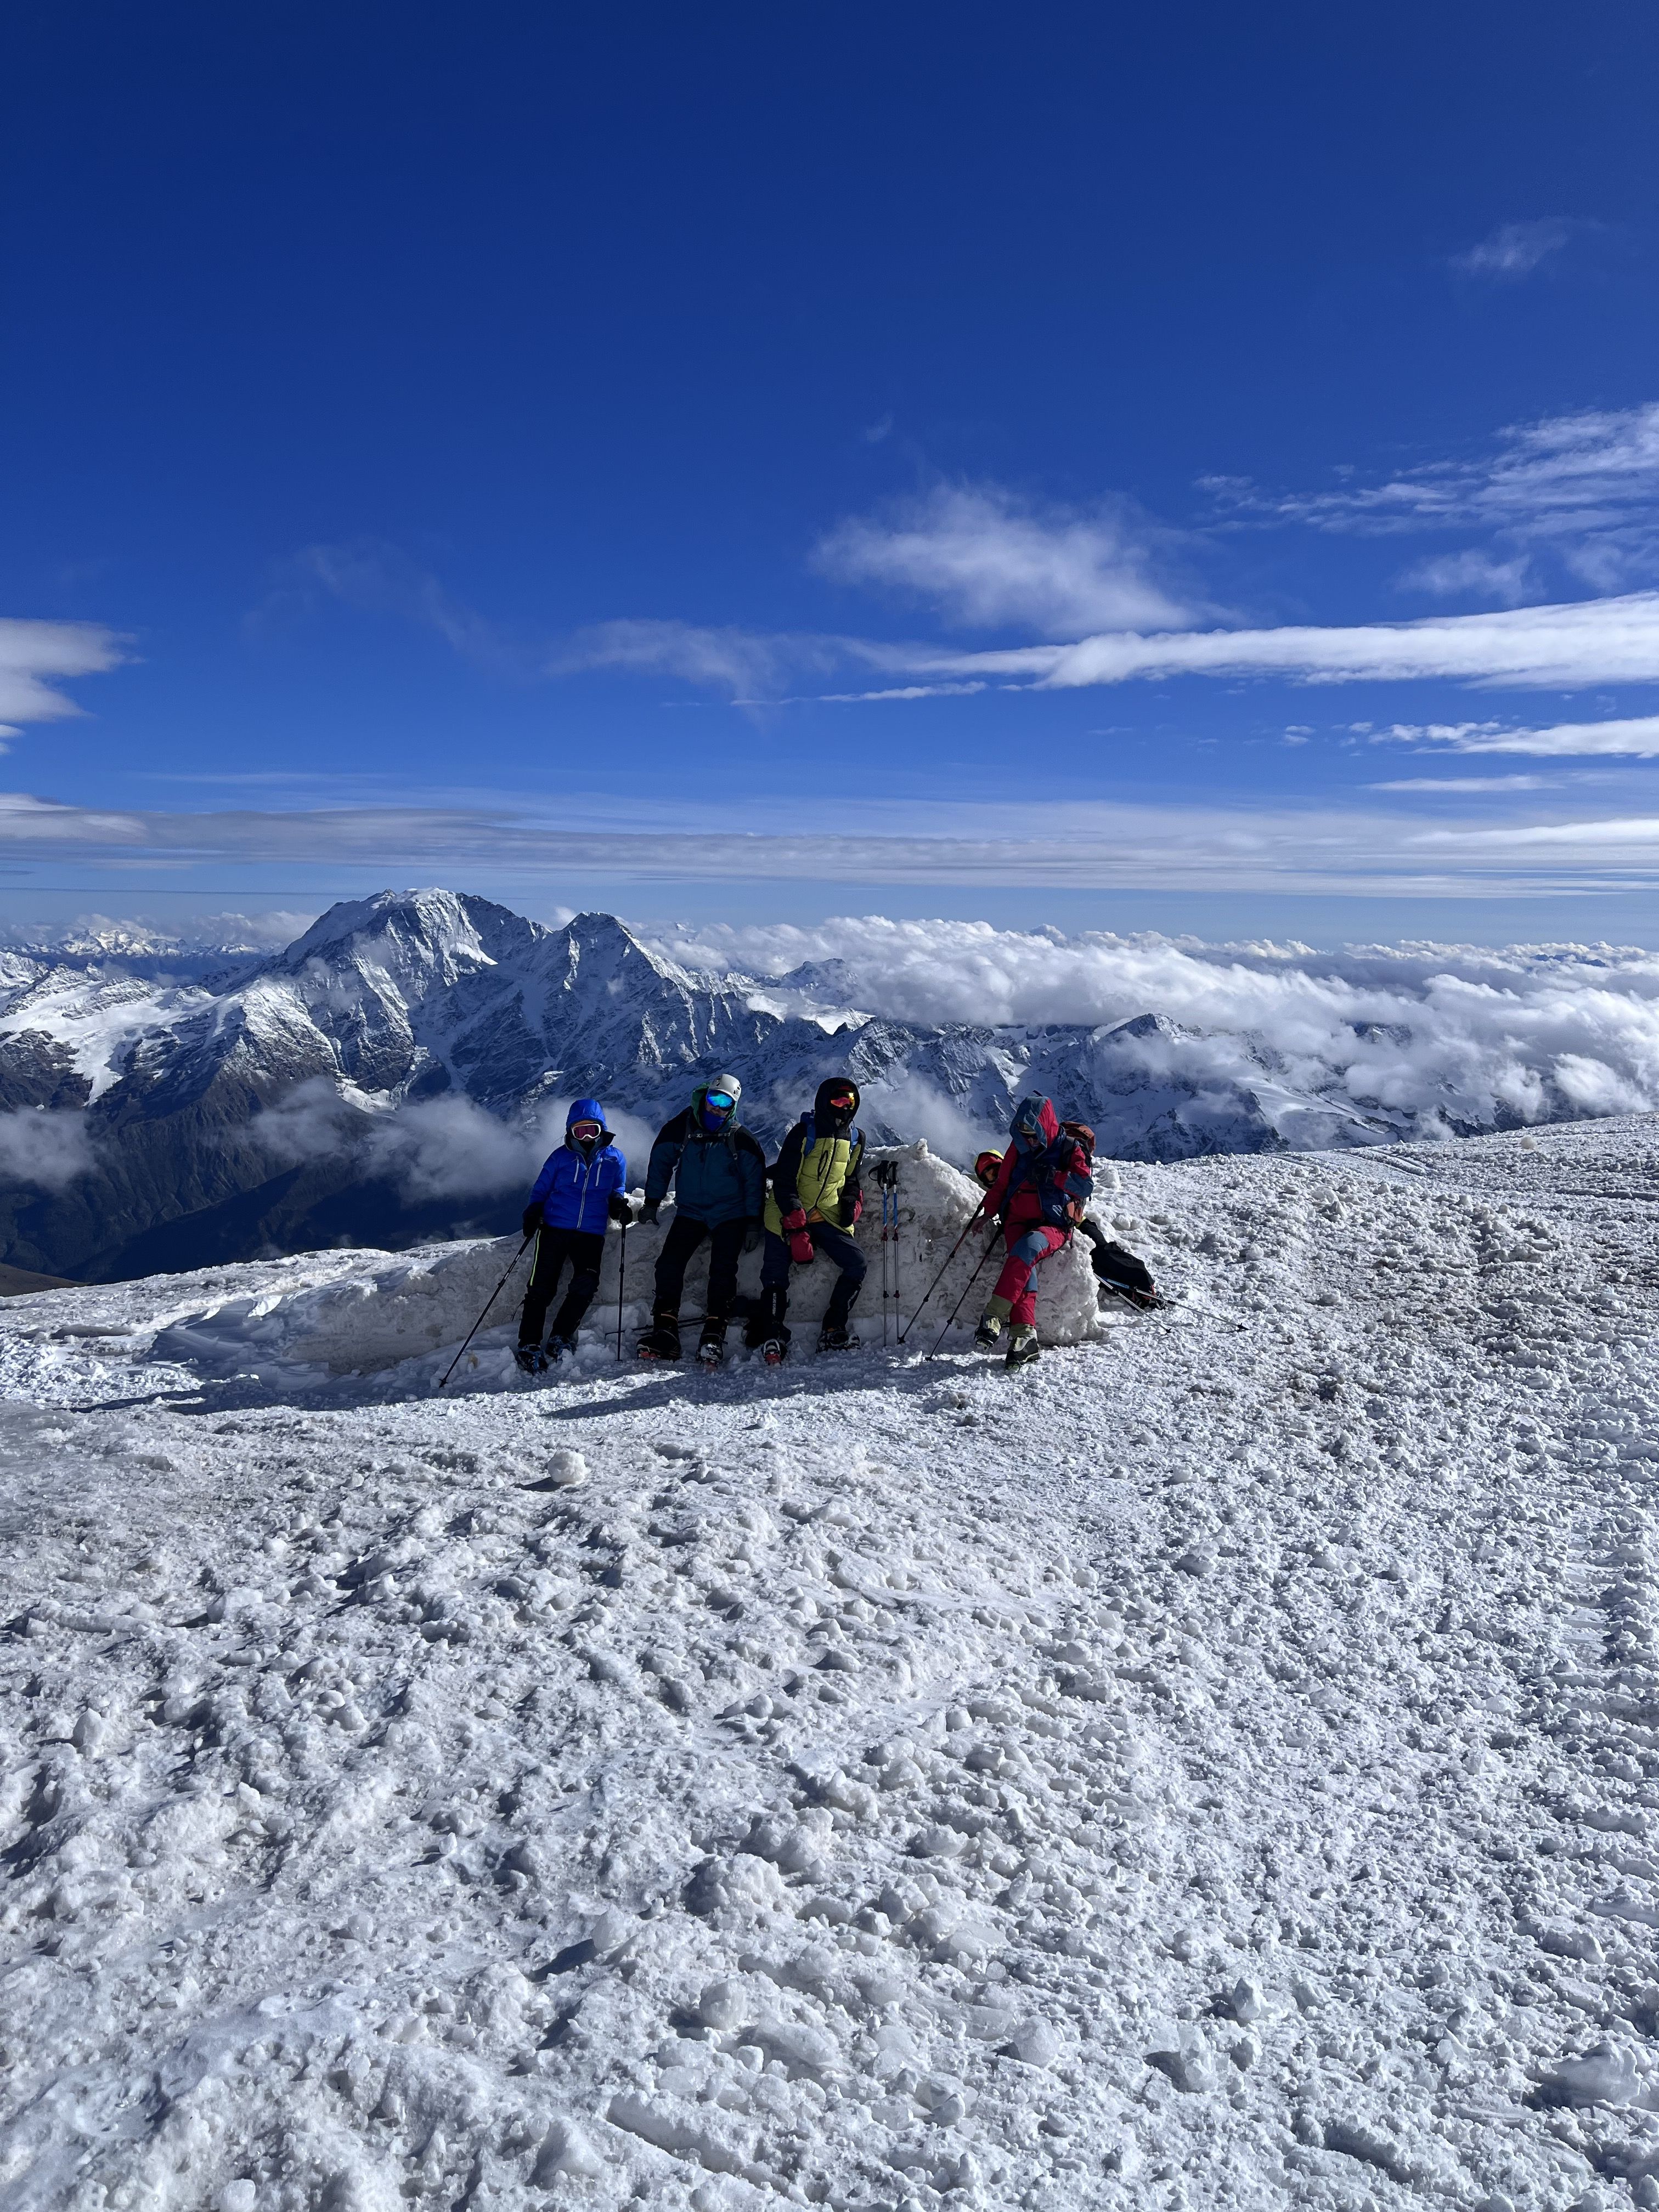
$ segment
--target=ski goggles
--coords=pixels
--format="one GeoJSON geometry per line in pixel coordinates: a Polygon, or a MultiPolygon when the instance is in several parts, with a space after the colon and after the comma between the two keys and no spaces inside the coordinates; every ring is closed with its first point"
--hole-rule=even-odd
{"type": "Polygon", "coordinates": [[[852,1111],[856,1103],[855,1094],[849,1091],[833,1093],[828,1102],[830,1108],[837,1111],[852,1111]]]}
{"type": "Polygon", "coordinates": [[[733,1109],[737,1102],[730,1094],[719,1091],[709,1091],[705,1093],[705,1104],[711,1110],[719,1114],[726,1114],[733,1109]]]}
{"type": "Polygon", "coordinates": [[[567,1133],[578,1143],[595,1141],[601,1133],[601,1124],[592,1121],[582,1121],[571,1125],[567,1133]]]}

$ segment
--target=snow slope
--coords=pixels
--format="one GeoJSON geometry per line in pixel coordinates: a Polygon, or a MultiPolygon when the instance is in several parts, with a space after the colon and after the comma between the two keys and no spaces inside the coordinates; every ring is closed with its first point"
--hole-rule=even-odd
{"type": "MultiPolygon", "coordinates": [[[[10,1302],[0,1313],[3,1802],[0,1803],[0,2206],[363,2212],[422,2206],[1224,2206],[1591,2208],[1659,2203],[1658,1586],[1656,1583],[1655,1121],[1644,1116],[1429,1147],[1124,1168],[1114,1206],[1176,1301],[1164,1315],[1117,1318],[1014,1378],[967,1351],[884,1352],[702,1376],[613,1365],[596,1341],[574,1380],[518,1388],[490,1343],[454,1397],[426,1388],[460,1297],[500,1272],[495,1246],[438,1257],[334,1254],[10,1302]]],[[[911,1225],[919,1249],[951,1210],[943,1182],[911,1225]]]]}

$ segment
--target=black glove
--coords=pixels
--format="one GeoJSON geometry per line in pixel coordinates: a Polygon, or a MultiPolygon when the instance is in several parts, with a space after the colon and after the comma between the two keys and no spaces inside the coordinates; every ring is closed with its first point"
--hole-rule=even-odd
{"type": "Polygon", "coordinates": [[[655,1226],[658,1221],[659,1201],[648,1200],[644,1201],[639,1218],[642,1225],[655,1226]]]}
{"type": "Polygon", "coordinates": [[[540,1201],[533,1201],[525,1209],[521,1221],[522,1234],[527,1241],[543,1224],[543,1208],[540,1201]]]}
{"type": "Polygon", "coordinates": [[[751,1220],[746,1225],[742,1250],[746,1254],[751,1254],[761,1247],[764,1238],[764,1228],[762,1221],[751,1220]]]}
{"type": "Polygon", "coordinates": [[[634,1218],[631,1203],[623,1193],[612,1193],[608,1200],[608,1209],[611,1219],[624,1226],[630,1224],[634,1218]]]}

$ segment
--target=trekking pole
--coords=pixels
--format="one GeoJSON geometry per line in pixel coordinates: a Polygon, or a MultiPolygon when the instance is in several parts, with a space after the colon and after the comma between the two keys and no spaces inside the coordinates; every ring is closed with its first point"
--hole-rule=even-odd
{"type": "Polygon", "coordinates": [[[965,1288],[941,1329],[934,1345],[926,1357],[929,1362],[937,1354],[950,1328],[953,1323],[988,1262],[997,1249],[994,1242],[988,1243],[965,1288]]]}
{"type": "Polygon", "coordinates": [[[532,1231],[514,1256],[468,1334],[437,1387],[441,1390],[445,1387],[506,1284],[512,1272],[538,1232],[532,1231]]]}
{"type": "Polygon", "coordinates": [[[896,1237],[897,1229],[896,1164],[883,1161],[875,1167],[875,1176],[882,1194],[882,1286],[884,1349],[890,1342],[889,1310],[897,1318],[896,1237]],[[890,1258],[890,1243],[895,1247],[890,1258]]]}
{"type": "Polygon", "coordinates": [[[908,1322],[901,1328],[897,1341],[902,1347],[908,1334],[983,1212],[985,1204],[982,1199],[973,1214],[908,1322]]]}
{"type": "Polygon", "coordinates": [[[881,1229],[880,1232],[881,1284],[884,1350],[889,1346],[889,1257],[887,1246],[888,1232],[888,1199],[885,1187],[878,1168],[877,1179],[881,1189],[881,1229]]]}
{"type": "Polygon", "coordinates": [[[621,1224],[621,1234],[619,1259],[617,1336],[617,1358],[620,1361],[623,1356],[623,1299],[625,1279],[626,1240],[629,1224],[625,1221],[621,1224]]]}

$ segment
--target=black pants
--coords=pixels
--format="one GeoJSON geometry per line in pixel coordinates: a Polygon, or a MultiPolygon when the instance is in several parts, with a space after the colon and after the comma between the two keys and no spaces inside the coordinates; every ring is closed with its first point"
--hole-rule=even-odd
{"type": "Polygon", "coordinates": [[[570,1343],[599,1286],[604,1243],[604,1234],[543,1226],[538,1232],[532,1272],[522,1312],[518,1341],[524,1345],[541,1343],[546,1314],[567,1260],[573,1269],[570,1285],[555,1321],[552,1334],[570,1343]]]}
{"type": "Polygon", "coordinates": [[[709,1274],[705,1313],[709,1319],[729,1319],[737,1294],[737,1272],[749,1223],[740,1218],[713,1225],[677,1212],[666,1233],[655,1269],[655,1303],[658,1310],[678,1310],[688,1262],[707,1236],[710,1243],[709,1274]]]}
{"type": "MultiPolygon", "coordinates": [[[[866,1275],[867,1262],[850,1232],[824,1222],[812,1222],[808,1225],[815,1252],[829,1258],[840,1272],[823,1317],[825,1328],[844,1328],[866,1275]]],[[[784,1325],[793,1258],[788,1243],[769,1229],[766,1232],[762,1273],[762,1294],[750,1321],[750,1336],[757,1343],[769,1334],[788,1341],[791,1334],[784,1325]]]]}
{"type": "Polygon", "coordinates": [[[1091,1247],[1091,1265],[1093,1272],[1099,1279],[1109,1279],[1109,1263],[1105,1255],[1111,1248],[1103,1232],[1091,1217],[1085,1216],[1077,1225],[1078,1231],[1091,1247]]]}

